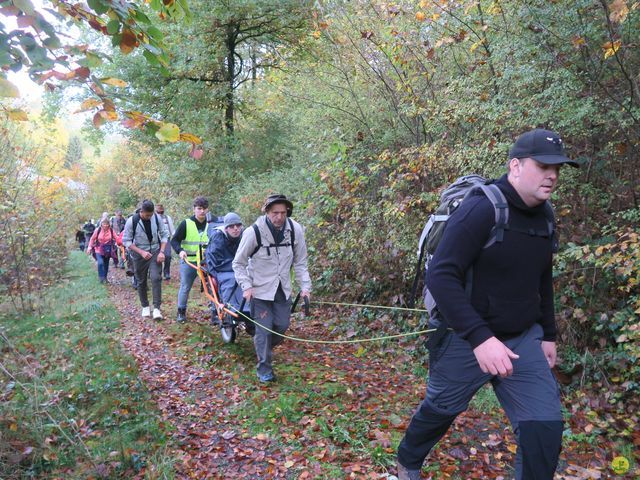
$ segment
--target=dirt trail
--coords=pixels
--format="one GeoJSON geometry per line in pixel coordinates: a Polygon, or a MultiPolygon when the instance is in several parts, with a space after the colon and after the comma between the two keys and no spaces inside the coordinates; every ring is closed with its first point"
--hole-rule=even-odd
{"type": "MultiPolygon", "coordinates": [[[[136,359],[141,378],[151,393],[169,427],[177,449],[169,454],[176,459],[177,478],[294,479],[327,478],[319,463],[334,465],[343,474],[335,478],[381,479],[387,476],[371,453],[374,449],[392,456],[392,434],[398,438],[424,393],[424,379],[408,374],[406,366],[415,361],[407,350],[416,344],[418,340],[390,344],[385,350],[378,346],[310,344],[288,340],[274,352],[275,373],[285,378],[265,387],[253,378],[254,360],[251,342],[243,333],[234,354],[219,342],[214,350],[223,360],[212,362],[212,352],[203,356],[193,355],[186,341],[194,339],[198,330],[210,333],[205,309],[190,312],[188,323],[177,328],[174,324],[176,277],[169,292],[163,287],[163,322],[141,318],[137,294],[122,270],[111,271],[110,295],[122,316],[122,344],[136,359]],[[304,416],[297,425],[288,425],[285,417],[280,420],[285,440],[297,440],[282,447],[268,434],[252,434],[238,425],[236,406],[258,391],[262,400],[276,401],[286,386],[288,396],[297,385],[305,397],[299,405],[304,416]],[[342,426],[334,422],[337,418],[367,425],[358,432],[367,448],[357,449],[347,441],[342,443],[334,437],[326,440],[317,434],[320,421],[332,428],[342,426]],[[336,384],[336,399],[321,394],[329,384],[336,384]]],[[[430,463],[439,465],[430,478],[463,474],[468,478],[509,478],[515,445],[509,427],[500,415],[471,410],[459,416],[451,430],[430,457],[430,463]]],[[[324,310],[314,312],[313,318],[295,322],[287,333],[296,337],[326,339],[336,313],[324,310]]],[[[592,478],[580,475],[586,452],[573,443],[565,452],[556,478],[592,478]]],[[[582,470],[594,475],[606,468],[600,461],[595,468],[582,470]]],[[[218,333],[212,331],[206,342],[209,347],[218,333]]],[[[193,288],[191,296],[199,296],[198,288],[193,288]]]]}

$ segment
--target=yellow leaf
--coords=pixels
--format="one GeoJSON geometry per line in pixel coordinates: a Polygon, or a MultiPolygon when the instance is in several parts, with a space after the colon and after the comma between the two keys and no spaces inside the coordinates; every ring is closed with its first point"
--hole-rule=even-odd
{"type": "Polygon", "coordinates": [[[286,461],[284,465],[286,469],[287,468],[288,469],[295,465],[295,462],[294,462],[290,460],[288,461],[286,461]]]}
{"type": "Polygon", "coordinates": [[[621,45],[621,41],[619,40],[614,41],[616,42],[606,42],[602,47],[604,51],[604,59],[607,59],[612,56],[616,54],[616,53],[619,49],[621,45]]]}
{"type": "Polygon", "coordinates": [[[158,139],[163,142],[175,142],[179,140],[180,131],[178,126],[174,124],[170,123],[163,123],[161,127],[155,134],[158,139]]]}
{"type": "Polygon", "coordinates": [[[17,87],[12,83],[4,78],[0,78],[0,97],[7,97],[18,98],[20,97],[20,93],[17,87]]]}
{"type": "Polygon", "coordinates": [[[116,78],[110,77],[106,77],[108,78],[104,78],[100,79],[100,82],[106,84],[117,87],[125,87],[129,85],[126,81],[116,78]]]}
{"type": "Polygon", "coordinates": [[[315,39],[319,39],[321,35],[321,32],[318,30],[317,30],[313,32],[312,35],[315,39]]]}
{"type": "Polygon", "coordinates": [[[108,121],[114,121],[118,119],[118,116],[116,112],[109,110],[102,110],[98,112],[102,118],[103,118],[108,121]]]}
{"type": "Polygon", "coordinates": [[[202,140],[198,137],[192,134],[188,133],[180,133],[179,138],[180,141],[189,142],[195,144],[201,144],[202,140]]]}
{"type": "Polygon", "coordinates": [[[89,110],[90,110],[101,105],[103,101],[96,99],[91,98],[83,101],[79,109],[74,112],[75,113],[83,112],[89,110]]]}
{"type": "Polygon", "coordinates": [[[441,15],[438,13],[434,13],[431,18],[432,18],[433,21],[437,21],[439,19],[441,15]]]}
{"type": "Polygon", "coordinates": [[[17,424],[15,423],[11,423],[9,427],[10,430],[15,432],[16,431],[18,430],[17,424]]]}
{"type": "Polygon", "coordinates": [[[625,0],[614,0],[609,6],[610,13],[609,17],[610,21],[616,23],[620,23],[624,22],[629,13],[629,9],[625,0]]]}
{"type": "Polygon", "coordinates": [[[422,22],[426,19],[426,15],[422,12],[420,11],[415,14],[416,21],[417,20],[421,22],[422,22]]]}
{"type": "Polygon", "coordinates": [[[573,46],[577,49],[585,45],[586,43],[585,39],[584,38],[580,36],[575,36],[577,37],[572,38],[571,43],[572,41],[573,46]]]}
{"type": "Polygon", "coordinates": [[[517,450],[517,446],[515,444],[511,444],[507,446],[507,448],[512,454],[516,454],[517,450]]]}
{"type": "Polygon", "coordinates": [[[423,9],[427,7],[429,3],[427,0],[421,0],[419,3],[420,8],[424,8],[423,9]]]}
{"type": "Polygon", "coordinates": [[[484,43],[484,40],[481,39],[473,44],[470,48],[470,52],[474,52],[478,47],[484,43]]]}
{"type": "Polygon", "coordinates": [[[20,109],[12,109],[7,111],[8,118],[14,121],[28,121],[29,119],[27,113],[20,109]]]}

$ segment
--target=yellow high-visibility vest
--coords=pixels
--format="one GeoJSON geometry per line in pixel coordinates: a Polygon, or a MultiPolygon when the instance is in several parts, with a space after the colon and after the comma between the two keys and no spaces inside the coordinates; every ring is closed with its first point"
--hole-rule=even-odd
{"type": "Polygon", "coordinates": [[[200,251],[205,249],[208,244],[209,240],[207,233],[207,229],[206,225],[202,232],[198,231],[195,221],[186,218],[186,234],[185,238],[181,243],[181,248],[187,252],[187,259],[191,262],[201,263],[202,259],[200,251]],[[200,246],[204,247],[201,249],[200,246]]]}

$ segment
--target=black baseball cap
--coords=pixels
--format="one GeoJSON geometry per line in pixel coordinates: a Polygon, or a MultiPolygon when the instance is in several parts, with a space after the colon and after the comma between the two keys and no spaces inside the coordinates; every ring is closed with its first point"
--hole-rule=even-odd
{"type": "Polygon", "coordinates": [[[543,129],[535,129],[524,133],[517,138],[509,151],[509,159],[518,158],[532,158],[541,163],[550,165],[559,164],[568,164],[574,167],[579,167],[578,163],[568,158],[564,153],[563,142],[560,136],[556,133],[552,131],[543,129]]]}

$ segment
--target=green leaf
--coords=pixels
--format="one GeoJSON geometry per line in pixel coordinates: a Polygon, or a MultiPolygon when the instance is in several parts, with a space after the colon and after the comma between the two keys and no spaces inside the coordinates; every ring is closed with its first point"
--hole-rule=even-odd
{"type": "Polygon", "coordinates": [[[155,134],[156,137],[163,142],[174,142],[178,141],[180,132],[179,128],[177,125],[170,123],[164,123],[160,128],[155,134]]]}
{"type": "Polygon", "coordinates": [[[107,23],[106,29],[107,27],[107,33],[110,35],[114,35],[118,33],[120,28],[120,21],[118,20],[112,20],[107,23]]]}
{"type": "Polygon", "coordinates": [[[30,0],[13,0],[13,4],[18,8],[24,12],[29,15],[33,15],[34,13],[34,7],[30,0]]]}
{"type": "Polygon", "coordinates": [[[163,39],[164,35],[163,34],[157,27],[152,26],[147,29],[147,34],[154,39],[160,43],[163,39]]]}
{"type": "Polygon", "coordinates": [[[149,25],[152,23],[148,16],[141,11],[139,10],[135,10],[133,14],[133,16],[137,22],[149,25]]]}
{"type": "Polygon", "coordinates": [[[79,64],[86,67],[93,68],[100,66],[103,62],[101,58],[97,55],[93,53],[89,52],[87,52],[85,58],[78,61],[78,65],[79,64]]]}
{"type": "Polygon", "coordinates": [[[157,56],[161,55],[163,53],[162,50],[152,45],[146,43],[142,43],[142,45],[145,49],[146,50],[157,56]]]}
{"type": "Polygon", "coordinates": [[[18,98],[20,97],[20,93],[17,87],[12,83],[4,78],[0,78],[0,97],[7,97],[18,98]]]}
{"type": "Polygon", "coordinates": [[[54,35],[45,39],[43,42],[44,45],[49,48],[54,49],[60,48],[62,46],[60,41],[58,37],[54,35]]]}
{"type": "Polygon", "coordinates": [[[149,51],[147,50],[143,50],[143,55],[151,65],[158,66],[160,65],[160,61],[158,60],[157,56],[153,54],[149,51]]]}
{"type": "Polygon", "coordinates": [[[20,37],[20,43],[25,50],[31,50],[35,48],[36,46],[36,42],[34,38],[32,36],[28,35],[23,35],[25,36],[20,37]]]}
{"type": "Polygon", "coordinates": [[[99,15],[106,13],[109,9],[109,6],[108,6],[104,4],[99,0],[88,0],[88,4],[90,8],[91,8],[99,15]]]}
{"type": "Polygon", "coordinates": [[[155,11],[161,11],[162,5],[161,0],[151,0],[150,7],[155,11]]]}

